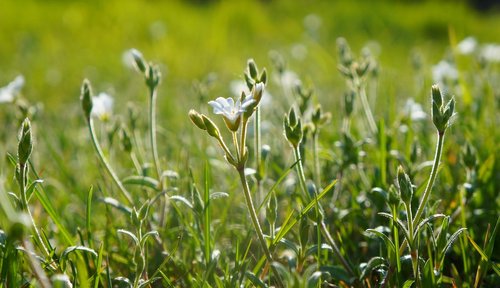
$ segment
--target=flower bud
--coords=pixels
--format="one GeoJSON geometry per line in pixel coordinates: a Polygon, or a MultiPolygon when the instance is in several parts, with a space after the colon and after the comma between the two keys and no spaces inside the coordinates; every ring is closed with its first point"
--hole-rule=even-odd
{"type": "Polygon", "coordinates": [[[194,125],[203,130],[207,130],[207,128],[204,122],[202,115],[196,111],[192,109],[191,109],[188,114],[190,119],[194,125]]]}
{"type": "Polygon", "coordinates": [[[83,82],[81,89],[81,94],[80,98],[82,107],[86,120],[89,121],[93,105],[92,100],[92,95],[90,82],[86,79],[83,82]]]}
{"type": "Polygon", "coordinates": [[[278,202],[275,193],[272,193],[272,194],[268,202],[267,208],[266,211],[266,217],[269,222],[270,223],[274,225],[274,222],[275,224],[277,218],[278,202]]]}
{"type": "Polygon", "coordinates": [[[23,122],[21,129],[19,133],[19,142],[17,148],[17,156],[20,164],[24,164],[29,161],[28,160],[33,150],[33,138],[31,132],[31,125],[30,121],[27,117],[23,122]]]}
{"type": "Polygon", "coordinates": [[[344,96],[344,108],[345,112],[348,117],[352,114],[354,106],[354,99],[356,94],[357,93],[353,90],[350,91],[345,93],[344,96]]]}
{"type": "Polygon", "coordinates": [[[455,99],[452,98],[447,104],[445,108],[444,107],[443,117],[445,122],[448,122],[453,115],[454,113],[455,103],[455,99]]]}
{"type": "Polygon", "coordinates": [[[263,94],[265,86],[264,83],[260,82],[254,85],[252,91],[252,96],[254,100],[254,104],[251,106],[255,105],[256,106],[261,101],[263,94]]]}
{"type": "Polygon", "coordinates": [[[413,195],[413,189],[412,184],[409,177],[405,172],[402,166],[399,166],[398,169],[397,174],[397,178],[400,192],[401,198],[404,202],[408,204],[411,200],[413,195]]]}
{"type": "Polygon", "coordinates": [[[30,120],[27,118],[23,121],[21,130],[19,135],[18,150],[18,160],[20,164],[25,164],[28,160],[32,152],[33,148],[33,143],[32,136],[30,120]]]}
{"type": "Polygon", "coordinates": [[[148,68],[146,75],[146,84],[150,87],[156,87],[159,85],[161,78],[161,73],[158,67],[156,66],[149,65],[148,68]]]}
{"type": "Polygon", "coordinates": [[[264,68],[260,75],[259,79],[259,83],[260,82],[264,84],[267,84],[267,72],[265,68],[264,68]]]}
{"type": "Polygon", "coordinates": [[[388,194],[388,203],[391,205],[395,205],[399,204],[400,200],[401,200],[400,196],[397,192],[396,188],[392,185],[389,187],[388,194]]]}
{"type": "Polygon", "coordinates": [[[201,115],[202,119],[204,124],[206,128],[205,130],[207,131],[209,135],[216,138],[220,138],[220,134],[219,130],[216,125],[216,124],[212,122],[209,118],[202,114],[201,115]]]}
{"type": "Polygon", "coordinates": [[[302,140],[303,136],[302,125],[300,119],[297,118],[294,109],[292,108],[289,113],[288,115],[289,116],[285,115],[284,120],[284,126],[285,136],[289,143],[295,148],[297,148],[302,140]]]}
{"type": "Polygon", "coordinates": [[[135,65],[138,70],[143,73],[146,73],[148,66],[145,61],[141,52],[136,49],[131,49],[130,52],[133,58],[134,62],[135,65]]]}
{"type": "Polygon", "coordinates": [[[120,131],[120,137],[122,146],[124,151],[128,152],[129,154],[132,150],[132,142],[129,134],[126,129],[122,127],[122,128],[120,131]]]}
{"type": "Polygon", "coordinates": [[[432,101],[436,103],[439,108],[442,106],[443,101],[443,97],[438,85],[437,84],[433,84],[431,90],[432,97],[432,101]]]}
{"type": "Polygon", "coordinates": [[[464,166],[470,169],[474,169],[476,167],[477,163],[477,153],[475,148],[468,142],[467,142],[462,149],[462,162],[464,166]]]}
{"type": "Polygon", "coordinates": [[[255,80],[256,80],[258,76],[258,72],[256,64],[254,60],[253,59],[249,59],[247,62],[248,71],[249,77],[255,80]]]}

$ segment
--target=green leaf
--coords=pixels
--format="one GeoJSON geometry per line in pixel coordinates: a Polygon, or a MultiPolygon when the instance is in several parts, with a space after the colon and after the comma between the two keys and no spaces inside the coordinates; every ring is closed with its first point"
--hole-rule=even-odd
{"type": "Polygon", "coordinates": [[[442,250],[441,253],[442,257],[444,257],[444,256],[448,250],[460,235],[462,233],[468,229],[466,228],[461,228],[455,232],[448,240],[445,246],[442,250]]]}
{"type": "Polygon", "coordinates": [[[281,226],[281,227],[276,236],[271,246],[273,246],[277,244],[293,227],[299,220],[302,217],[306,216],[307,214],[319,201],[323,197],[330,191],[337,182],[337,180],[333,180],[331,184],[324,188],[322,192],[320,193],[314,198],[302,209],[299,215],[292,219],[292,215],[296,213],[292,210],[289,215],[281,226]]]}
{"type": "Polygon", "coordinates": [[[129,215],[132,213],[132,209],[125,205],[121,203],[117,200],[113,198],[109,197],[104,197],[106,198],[102,198],[98,199],[100,200],[106,204],[115,208],[129,215]]]}
{"type": "Polygon", "coordinates": [[[139,176],[135,175],[137,176],[130,176],[123,179],[122,182],[125,185],[136,185],[150,188],[156,191],[159,191],[158,188],[160,186],[158,181],[155,179],[150,177],[144,176],[139,176]]]}
{"type": "Polygon", "coordinates": [[[225,192],[215,192],[210,194],[210,200],[224,198],[229,197],[229,194],[225,192]]]}
{"type": "Polygon", "coordinates": [[[434,214],[420,221],[420,222],[416,228],[414,233],[416,236],[419,232],[427,223],[436,219],[446,217],[446,215],[442,214],[434,214]]]}
{"type": "Polygon", "coordinates": [[[402,287],[403,288],[411,288],[411,286],[414,282],[414,280],[409,280],[405,281],[402,287]]]}
{"type": "Polygon", "coordinates": [[[322,278],[326,278],[327,281],[331,276],[328,272],[316,271],[307,279],[307,286],[305,287],[312,288],[318,287],[319,284],[320,286],[321,280],[322,278]]]}
{"type": "Polygon", "coordinates": [[[486,161],[485,160],[479,169],[478,176],[479,180],[484,183],[487,183],[491,176],[492,176],[495,164],[495,153],[492,153],[488,158],[486,161]]]}
{"type": "Polygon", "coordinates": [[[375,256],[370,259],[367,264],[364,268],[361,274],[360,279],[361,280],[367,277],[369,273],[370,273],[377,268],[381,267],[382,266],[387,266],[387,261],[385,258],[377,256],[375,256]]]}
{"type": "MultiPolygon", "coordinates": [[[[318,245],[314,245],[307,249],[307,250],[305,254],[306,256],[310,256],[317,252],[318,248],[318,245]]],[[[329,245],[325,243],[322,243],[321,246],[321,250],[325,250],[331,252],[333,251],[333,248],[329,245]]]]}
{"type": "Polygon", "coordinates": [[[378,230],[379,229],[367,229],[365,233],[366,236],[371,237],[370,233],[371,234],[375,234],[373,235],[377,236],[382,239],[391,252],[391,253],[395,253],[396,251],[396,247],[392,240],[386,235],[378,230]]]}
{"type": "Polygon", "coordinates": [[[127,230],[122,229],[118,229],[117,232],[128,236],[133,239],[136,245],[138,246],[140,243],[138,238],[131,232],[127,230]]]}
{"type": "Polygon", "coordinates": [[[93,249],[83,246],[71,246],[67,248],[66,248],[61,255],[61,261],[62,269],[65,270],[65,266],[64,264],[67,260],[70,254],[76,251],[78,251],[85,252],[90,254],[96,258],[98,257],[98,254],[93,249]]]}
{"type": "MultiPolygon", "coordinates": [[[[392,220],[397,224],[400,229],[401,232],[402,230],[404,235],[409,241],[409,233],[403,222],[399,219],[394,219],[393,215],[388,213],[382,212],[377,213],[381,216],[388,218],[392,220]]],[[[410,242],[409,244],[411,244],[410,242]]]]}
{"type": "Polygon", "coordinates": [[[169,199],[182,203],[191,209],[193,209],[193,207],[191,203],[184,197],[179,195],[174,195],[169,197],[171,198],[169,199]]]}
{"type": "Polygon", "coordinates": [[[245,274],[246,277],[254,286],[255,287],[267,288],[267,285],[259,278],[256,275],[249,271],[246,271],[245,274]]]}

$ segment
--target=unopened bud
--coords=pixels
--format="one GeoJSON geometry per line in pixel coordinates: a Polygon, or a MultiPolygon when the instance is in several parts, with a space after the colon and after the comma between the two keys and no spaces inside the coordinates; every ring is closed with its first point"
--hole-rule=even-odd
{"type": "Polygon", "coordinates": [[[90,82],[86,79],[83,82],[81,89],[81,94],[80,98],[82,107],[84,114],[85,117],[87,121],[91,118],[90,117],[93,105],[92,98],[92,94],[90,82]]]}
{"type": "Polygon", "coordinates": [[[220,138],[220,134],[219,130],[216,125],[216,124],[212,122],[209,118],[202,114],[201,115],[202,119],[207,131],[209,135],[216,138],[220,138]]]}
{"type": "Polygon", "coordinates": [[[19,135],[18,150],[18,160],[20,164],[25,164],[28,160],[32,152],[33,148],[33,143],[32,136],[30,120],[27,118],[23,121],[21,130],[19,135]]]}
{"type": "Polygon", "coordinates": [[[147,72],[148,66],[145,61],[141,52],[136,49],[131,49],[130,52],[133,57],[135,66],[140,72],[145,73],[147,72]]]}
{"type": "Polygon", "coordinates": [[[207,128],[204,122],[202,115],[196,111],[192,109],[191,109],[188,114],[190,119],[194,125],[203,130],[207,130],[207,128]]]}
{"type": "Polygon", "coordinates": [[[254,60],[253,59],[249,59],[247,63],[248,71],[249,76],[253,79],[256,80],[258,76],[258,72],[256,64],[254,60]]]}
{"type": "Polygon", "coordinates": [[[267,84],[267,72],[265,68],[264,68],[260,75],[259,80],[261,83],[266,84],[267,84]]]}
{"type": "Polygon", "coordinates": [[[443,97],[438,85],[437,84],[433,84],[431,89],[432,99],[437,105],[437,107],[441,108],[443,101],[443,97]]]}
{"type": "Polygon", "coordinates": [[[411,200],[413,195],[413,189],[411,181],[409,177],[405,172],[402,166],[399,166],[398,169],[397,174],[397,178],[400,191],[401,198],[404,202],[408,204],[411,200]]]}

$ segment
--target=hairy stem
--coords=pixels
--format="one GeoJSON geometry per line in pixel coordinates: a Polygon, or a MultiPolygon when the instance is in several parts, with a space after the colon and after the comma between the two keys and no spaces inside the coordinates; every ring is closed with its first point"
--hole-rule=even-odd
{"type": "Polygon", "coordinates": [[[372,113],[368,102],[365,88],[364,88],[363,84],[358,85],[358,92],[360,96],[361,101],[366,118],[369,128],[372,134],[374,135],[378,132],[377,126],[372,113]]]}
{"type": "MultiPolygon", "coordinates": [[[[244,173],[244,165],[237,168],[243,188],[243,190],[247,206],[247,209],[250,215],[251,220],[258,238],[261,247],[264,251],[265,256],[269,264],[273,263],[273,258],[269,249],[259,222],[258,218],[252,199],[251,194],[246,177],[244,173]]],[[[284,287],[284,286],[276,268],[272,265],[270,265],[278,281],[278,287],[284,287]]]]}
{"type": "Polygon", "coordinates": [[[438,132],[438,139],[434,161],[432,168],[430,177],[426,187],[423,194],[422,199],[417,210],[413,219],[413,227],[417,227],[424,210],[427,203],[434,183],[437,175],[438,169],[440,162],[444,140],[444,132],[438,132]]]}
{"type": "Polygon", "coordinates": [[[92,142],[95,149],[98,155],[99,159],[105,168],[105,169],[109,175],[113,180],[118,187],[120,191],[129,204],[133,204],[133,200],[129,193],[123,185],[108,162],[104,154],[96,137],[95,132],[94,124],[92,118],[88,118],[88,126],[91,137],[92,142]]]}
{"type": "Polygon", "coordinates": [[[156,106],[157,90],[157,86],[149,86],[150,92],[149,114],[150,134],[150,143],[152,151],[153,161],[154,166],[158,179],[161,184],[161,169],[159,164],[159,160],[157,147],[156,130],[157,132],[156,125],[156,106]]]}

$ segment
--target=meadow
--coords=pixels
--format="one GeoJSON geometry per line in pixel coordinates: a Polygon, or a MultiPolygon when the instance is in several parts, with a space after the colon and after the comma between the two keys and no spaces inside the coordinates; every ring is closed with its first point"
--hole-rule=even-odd
{"type": "Polygon", "coordinates": [[[464,1],[42,1],[17,0],[0,2],[0,154],[0,287],[500,287],[500,216],[500,144],[500,11],[475,11],[464,1]]]}

